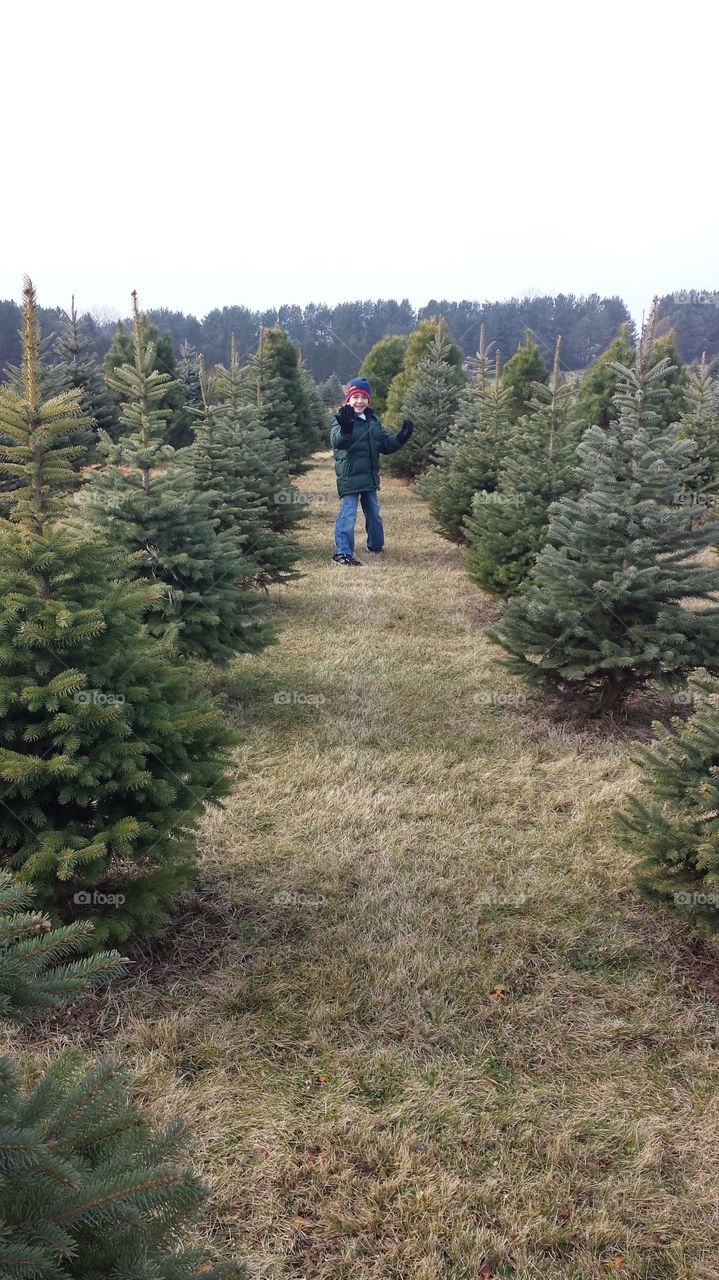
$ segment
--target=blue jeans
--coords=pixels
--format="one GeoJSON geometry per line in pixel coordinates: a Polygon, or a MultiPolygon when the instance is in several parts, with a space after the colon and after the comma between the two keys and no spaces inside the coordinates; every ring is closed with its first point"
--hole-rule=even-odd
{"type": "Polygon", "coordinates": [[[359,498],[365,517],[368,550],[380,550],[384,543],[384,532],[376,489],[360,493],[347,494],[341,500],[335,527],[335,545],[336,553],[354,555],[355,525],[359,498]]]}

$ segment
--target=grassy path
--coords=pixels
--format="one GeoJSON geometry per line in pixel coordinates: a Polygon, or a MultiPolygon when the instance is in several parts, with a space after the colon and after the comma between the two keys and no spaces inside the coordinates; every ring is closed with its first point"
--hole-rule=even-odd
{"type": "Polygon", "coordinates": [[[190,899],[174,937],[116,993],[98,1031],[135,1066],[158,1114],[186,1113],[197,1131],[199,1159],[214,1191],[209,1229],[230,1237],[261,1280],[468,1280],[492,1275],[524,1280],[591,1280],[609,1276],[706,1280],[719,1274],[716,953],[690,939],[675,919],[638,902],[629,868],[612,835],[611,809],[634,777],[622,740],[557,724],[497,667],[483,633],[495,610],[465,579],[460,552],[432,531],[425,508],[400,481],[384,478],[380,494],[387,539],[387,559],[366,555],[358,519],[357,570],[330,563],[336,499],[331,457],[321,453],[298,485],[327,495],[304,524],[305,579],[273,596],[284,623],[280,642],[260,657],[232,663],[216,687],[245,736],[233,801],[204,824],[204,890],[190,899]]]}

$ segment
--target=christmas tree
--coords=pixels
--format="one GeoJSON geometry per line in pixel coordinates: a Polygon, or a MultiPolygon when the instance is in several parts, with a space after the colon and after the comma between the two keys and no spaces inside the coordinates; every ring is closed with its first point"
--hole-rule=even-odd
{"type": "Polygon", "coordinates": [[[616,416],[614,401],[618,388],[619,376],[615,369],[617,365],[627,368],[633,368],[636,353],[630,337],[629,324],[625,322],[620,328],[618,334],[584,374],[577,393],[576,408],[577,419],[584,429],[593,425],[606,428],[616,416]]]}
{"type": "Polygon", "coordinates": [[[68,957],[85,948],[94,932],[92,923],[88,919],[54,929],[47,914],[32,909],[34,894],[32,886],[14,880],[6,870],[0,870],[0,1019],[23,1023],[39,1013],[57,1008],[88,987],[123,970],[125,961],[116,951],[99,953],[69,962],[68,957]]]}
{"type": "Polygon", "coordinates": [[[386,457],[385,466],[388,474],[416,477],[434,461],[436,448],[449,432],[457,412],[459,397],[454,368],[448,361],[450,346],[437,332],[429,347],[427,358],[420,363],[415,380],[408,391],[402,407],[403,419],[410,418],[414,424],[414,431],[402,449],[386,457]]]}
{"type": "Polygon", "coordinates": [[[97,431],[114,432],[118,424],[117,410],[109,395],[95,350],[87,329],[87,320],[78,316],[73,295],[69,312],[60,311],[60,332],[53,344],[53,356],[56,368],[60,370],[62,377],[62,389],[76,388],[81,391],[80,406],[83,415],[91,420],[92,429],[85,432],[83,439],[74,440],[69,442],[86,444],[88,450],[87,457],[89,461],[96,461],[94,448],[97,431]]]}
{"type": "MultiPolygon", "coordinates": [[[[387,335],[374,344],[362,363],[359,375],[370,382],[372,389],[372,407],[381,419],[386,410],[389,388],[393,380],[403,370],[408,340],[407,335],[387,335]]],[[[343,402],[344,393],[340,383],[340,396],[331,406],[335,408],[343,402]]]]}
{"type": "Polygon", "coordinates": [[[260,413],[261,423],[284,444],[289,471],[293,474],[302,474],[309,469],[306,459],[321,447],[322,441],[317,421],[310,404],[300,371],[298,352],[282,329],[261,327],[258,348],[246,369],[247,402],[255,404],[260,413]]]}
{"type": "Polygon", "coordinates": [[[706,353],[702,353],[699,368],[691,373],[686,391],[688,406],[680,419],[683,437],[693,440],[696,444],[699,469],[696,478],[694,491],[678,495],[678,500],[702,511],[716,505],[719,486],[719,382],[710,374],[706,359],[706,353]]]}
{"type": "Polygon", "coordinates": [[[500,377],[500,351],[495,352],[493,377],[490,378],[489,358],[484,345],[483,325],[480,334],[480,347],[474,362],[476,369],[475,376],[461,394],[457,415],[446,439],[438,444],[435,451],[436,462],[416,481],[417,492],[428,502],[431,515],[439,531],[450,540],[459,543],[466,542],[465,518],[471,511],[473,495],[478,491],[492,492],[496,487],[501,462],[506,451],[510,428],[508,405],[511,392],[502,388],[500,377]]]}
{"type": "Polygon", "coordinates": [[[668,393],[657,384],[670,371],[666,359],[651,367],[653,313],[646,342],[640,343],[635,370],[616,366],[621,382],[615,401],[619,417],[607,427],[590,426],[577,450],[580,497],[552,503],[547,541],[528,579],[504,607],[502,624],[487,634],[509,653],[504,665],[537,687],[555,693],[588,713],[619,709],[629,694],[652,680],[665,687],[701,664],[714,669],[719,665],[719,606],[692,610],[684,603],[692,598],[710,600],[719,587],[719,571],[697,563],[697,553],[717,537],[718,523],[695,530],[686,513],[672,505],[675,493],[697,474],[692,442],[679,439],[680,426],[665,428],[654,406],[668,393]]]}
{"type": "Polygon", "coordinates": [[[166,441],[166,399],[170,378],[156,369],[153,342],[144,343],[142,322],[133,293],[135,337],[132,364],[119,366],[107,381],[120,392],[122,435],[116,445],[105,435],[100,444],[107,465],[90,477],[82,496],[84,509],[103,537],[135,554],[135,574],[165,585],[156,610],[146,623],[153,634],[162,635],[173,625],[178,651],[221,663],[237,651],[257,652],[274,638],[274,629],[263,616],[263,602],[257,593],[242,585],[253,579],[256,565],[241,553],[237,539],[227,530],[216,531],[209,494],[195,484],[192,469],[181,464],[174,449],[166,441]]]}
{"type": "Polygon", "coordinates": [[[181,454],[183,463],[192,470],[192,484],[207,494],[213,524],[218,533],[230,535],[247,565],[244,585],[265,587],[274,582],[288,582],[301,576],[294,566],[299,554],[299,545],[290,532],[294,523],[304,514],[299,504],[290,500],[300,494],[290,485],[282,445],[260,424],[256,408],[241,403],[242,387],[236,344],[233,337],[229,370],[218,366],[208,377],[200,356],[199,381],[203,407],[195,429],[195,443],[181,454]],[[273,526],[277,508],[283,509],[283,528],[278,529],[273,526]],[[291,513],[284,514],[287,505],[291,513]]]}
{"type": "Polygon", "coordinates": [[[508,407],[510,422],[516,422],[529,411],[531,399],[535,392],[535,383],[540,382],[546,385],[549,381],[549,371],[544,364],[538,344],[532,339],[530,330],[525,328],[524,341],[505,366],[502,377],[503,388],[509,392],[508,407]]]}
{"type": "Polygon", "coordinates": [[[559,364],[561,339],[557,339],[550,388],[539,382],[534,383],[534,395],[529,402],[529,413],[514,426],[495,490],[478,491],[474,494],[472,513],[464,523],[468,546],[466,561],[470,579],[495,596],[512,594],[530,570],[544,541],[549,522],[549,505],[564,496],[576,492],[577,484],[573,466],[579,437],[572,419],[574,396],[571,384],[560,382],[559,364]]]}
{"type": "Polygon", "coordinates": [[[649,900],[677,907],[703,929],[715,934],[719,928],[719,711],[719,681],[702,668],[689,675],[684,700],[696,708],[688,721],[674,716],[670,728],[654,722],[655,740],[648,746],[637,744],[630,756],[641,769],[641,792],[627,796],[624,810],[616,814],[624,846],[638,858],[634,873],[642,894],[649,900]]]}
{"type": "MultiPolygon", "coordinates": [[[[188,1137],[181,1122],[174,1121],[161,1133],[152,1133],[131,1093],[132,1079],[110,1061],[85,1067],[75,1050],[62,1053],[24,1095],[18,1070],[6,1055],[0,1058],[0,1274],[7,1277],[94,1280],[110,1275],[156,1276],[172,1280],[187,1280],[191,1276],[239,1279],[247,1274],[238,1263],[212,1265],[205,1250],[187,1247],[183,1239],[208,1191],[201,1181],[178,1162],[188,1137]]],[[[33,897],[30,887],[14,884],[7,872],[0,872],[0,1019],[23,1024],[38,1013],[54,1009],[103,978],[121,971],[126,961],[114,951],[70,961],[66,958],[83,948],[93,927],[86,921],[54,930],[47,916],[30,909],[33,897]]]]}
{"type": "MultiPolygon", "coordinates": [[[[175,359],[170,332],[161,333],[141,315],[141,344],[144,349],[152,349],[152,369],[163,375],[163,393],[157,402],[157,408],[165,411],[166,430],[165,435],[168,444],[177,449],[188,446],[192,440],[193,417],[189,407],[187,389],[175,359]]],[[[134,304],[132,325],[128,332],[121,321],[118,322],[114,338],[104,360],[105,379],[112,399],[118,410],[118,422],[122,423],[123,419],[119,411],[129,390],[123,379],[116,376],[124,366],[132,366],[135,360],[136,333],[136,304],[134,304]]],[[[117,439],[117,427],[110,433],[117,439]]]]}
{"type": "Polygon", "coordinates": [[[392,380],[387,391],[386,407],[384,418],[385,425],[394,430],[400,427],[405,416],[404,407],[407,395],[417,379],[421,362],[427,358],[431,344],[437,337],[449,346],[447,361],[452,366],[454,386],[459,393],[467,383],[462,368],[462,351],[451,339],[448,326],[444,317],[435,316],[422,320],[415,331],[406,340],[403,366],[392,380]]]}
{"type": "Polygon", "coordinates": [[[0,474],[9,472],[20,482],[12,494],[11,517],[0,530],[0,778],[4,798],[0,811],[0,846],[5,867],[35,884],[42,904],[58,923],[86,919],[96,922],[96,943],[138,932],[155,933],[168,921],[175,895],[189,884],[195,868],[195,830],[205,802],[218,802],[229,790],[227,771],[235,736],[224,726],[209,698],[190,698],[191,675],[176,654],[148,634],[143,618],[158,596],[158,586],[128,579],[128,556],[119,544],[112,547],[68,521],[69,497],[79,480],[71,468],[74,447],[54,447],[55,440],[87,422],[79,412],[79,388],[45,402],[40,396],[36,299],[30,280],[24,289],[23,392],[0,388],[0,433],[13,444],[0,447],[0,474]]]}
{"type": "MultiPolygon", "coordinates": [[[[299,522],[307,513],[307,508],[298,501],[299,491],[291,482],[286,451],[281,440],[271,432],[264,420],[264,411],[245,399],[245,372],[240,366],[234,333],[230,345],[230,362],[228,366],[216,365],[216,395],[219,412],[227,419],[239,447],[245,451],[245,483],[266,502],[269,528],[278,533],[289,534],[296,532],[299,522]]],[[[291,545],[297,545],[292,538],[291,545]]]]}

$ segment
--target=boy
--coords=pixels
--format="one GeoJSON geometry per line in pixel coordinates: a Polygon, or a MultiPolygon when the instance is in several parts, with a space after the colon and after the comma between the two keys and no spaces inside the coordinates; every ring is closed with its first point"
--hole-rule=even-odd
{"type": "Polygon", "coordinates": [[[355,378],[347,384],[344,404],[336,414],[329,434],[334,453],[338,492],[341,503],[335,526],[335,552],[332,558],[335,563],[357,566],[362,564],[354,556],[355,524],[359,498],[365,517],[368,551],[377,554],[383,552],[384,534],[377,493],[380,486],[379,454],[394,452],[403,446],[413,432],[413,423],[407,418],[395,436],[387,432],[371,407],[371,387],[367,379],[355,378]]]}

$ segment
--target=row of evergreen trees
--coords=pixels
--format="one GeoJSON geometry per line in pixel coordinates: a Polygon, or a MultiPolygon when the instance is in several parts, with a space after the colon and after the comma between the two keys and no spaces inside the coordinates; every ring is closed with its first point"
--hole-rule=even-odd
{"type": "Polygon", "coordinates": [[[617,816],[621,837],[638,857],[637,876],[643,894],[662,902],[670,900],[711,930],[719,929],[719,678],[719,523],[714,512],[719,490],[719,382],[704,358],[693,371],[681,363],[671,334],[654,339],[655,308],[636,350],[625,326],[583,379],[562,377],[559,338],[550,372],[530,336],[501,372],[499,354],[486,351],[483,334],[468,384],[457,389],[456,368],[439,322],[425,333],[425,355],[402,364],[406,352],[387,341],[369,356],[365,369],[388,373],[382,389],[388,414],[397,403],[419,423],[414,457],[408,467],[441,533],[464,546],[468,571],[477,584],[503,601],[501,622],[488,631],[510,672],[582,716],[622,713],[630,696],[650,686],[696,707],[688,723],[676,716],[670,729],[655,724],[656,742],[633,753],[641,768],[641,787],[617,816]]]}
{"type": "Polygon", "coordinates": [[[207,374],[199,361],[191,445],[176,450],[168,439],[174,379],[157,367],[157,351],[133,297],[133,334],[127,360],[107,375],[106,387],[121,408],[117,440],[81,411],[93,389],[85,374],[68,388],[42,360],[33,285],[25,282],[22,364],[0,390],[0,473],[5,479],[5,518],[0,520],[0,771],[0,843],[5,867],[35,884],[41,903],[59,923],[89,914],[96,920],[95,942],[157,931],[168,921],[175,897],[195,873],[197,824],[206,803],[219,803],[230,787],[231,751],[237,740],[207,697],[197,692],[192,658],[223,662],[236,653],[254,653],[276,638],[266,611],[267,586],[297,579],[297,522],[303,510],[291,480],[317,442],[318,431],[301,435],[288,388],[300,369],[285,352],[284,335],[268,333],[254,359],[242,367],[234,344],[229,365],[207,374]],[[283,377],[267,350],[281,353],[289,372],[283,377]],[[98,461],[85,466],[91,441],[98,461]]]}

